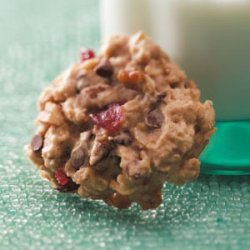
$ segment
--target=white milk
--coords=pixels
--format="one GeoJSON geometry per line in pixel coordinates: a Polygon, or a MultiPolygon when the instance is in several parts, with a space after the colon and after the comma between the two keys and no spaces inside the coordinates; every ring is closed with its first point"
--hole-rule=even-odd
{"type": "Polygon", "coordinates": [[[149,6],[147,3],[148,0],[101,0],[101,24],[102,38],[105,39],[114,34],[131,34],[137,32],[138,30],[143,29],[145,33],[150,34],[151,22],[149,19],[150,13],[149,6]]]}
{"type": "Polygon", "coordinates": [[[250,119],[250,0],[157,0],[102,0],[102,10],[103,38],[114,33],[126,33],[130,34],[138,30],[143,30],[148,34],[166,50],[173,60],[180,64],[183,69],[187,72],[188,76],[196,81],[201,90],[203,99],[209,99],[213,100],[216,110],[217,120],[227,120],[250,119]]]}

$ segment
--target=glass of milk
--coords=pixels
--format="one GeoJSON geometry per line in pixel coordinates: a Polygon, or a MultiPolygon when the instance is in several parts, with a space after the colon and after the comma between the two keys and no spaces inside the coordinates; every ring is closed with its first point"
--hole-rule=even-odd
{"type": "Polygon", "coordinates": [[[215,106],[218,131],[207,149],[211,153],[205,152],[206,160],[212,160],[214,165],[219,159],[213,159],[213,152],[217,149],[218,141],[226,139],[224,147],[228,148],[219,164],[227,166],[231,163],[240,165],[244,161],[244,166],[248,168],[250,175],[250,153],[242,152],[242,148],[250,148],[250,0],[101,0],[101,27],[103,39],[113,34],[125,33],[131,34],[141,29],[154,39],[169,54],[173,61],[178,63],[186,72],[189,78],[194,79],[201,90],[203,100],[208,99],[212,100],[215,106]],[[239,138],[247,138],[247,141],[239,140],[239,138]]]}
{"type": "MultiPolygon", "coordinates": [[[[173,54],[173,58],[185,69],[189,76],[195,79],[201,90],[203,98],[212,99],[216,108],[217,120],[229,120],[250,119],[250,25],[250,1],[232,0],[224,1],[220,0],[200,1],[193,1],[158,1],[159,7],[164,2],[174,2],[171,6],[171,11],[174,16],[175,30],[169,28],[170,32],[161,38],[161,33],[157,34],[159,41],[167,44],[176,41],[176,45],[169,48],[169,52],[173,54]]],[[[155,23],[156,27],[161,23],[155,23]]],[[[170,10],[166,4],[165,8],[170,10]]]]}

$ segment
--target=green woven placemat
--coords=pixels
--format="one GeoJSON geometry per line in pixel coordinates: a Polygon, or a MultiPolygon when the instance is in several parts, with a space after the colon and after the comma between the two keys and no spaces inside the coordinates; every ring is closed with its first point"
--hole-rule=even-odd
{"type": "Polygon", "coordinates": [[[40,179],[37,172],[23,154],[23,145],[29,141],[34,129],[32,122],[36,113],[35,101],[43,87],[49,84],[54,77],[71,63],[77,60],[79,48],[84,45],[95,47],[99,47],[99,33],[98,0],[45,0],[41,1],[27,0],[0,0],[0,145],[0,249],[35,249],[63,249],[119,249],[123,250],[136,249],[191,249],[250,249],[250,177],[200,177],[196,182],[180,187],[166,185],[164,193],[164,201],[160,208],[154,211],[141,212],[136,205],[132,209],[121,211],[108,207],[101,202],[85,200],[75,196],[59,193],[51,189],[49,185],[40,179]]]}

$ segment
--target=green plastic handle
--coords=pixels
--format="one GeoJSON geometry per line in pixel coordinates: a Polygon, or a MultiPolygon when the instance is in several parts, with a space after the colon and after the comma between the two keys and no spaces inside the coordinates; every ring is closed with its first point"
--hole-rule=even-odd
{"type": "Polygon", "coordinates": [[[248,121],[231,121],[217,122],[216,125],[217,130],[210,140],[210,142],[200,157],[201,163],[201,173],[204,174],[229,175],[250,175],[250,120],[248,121]]]}

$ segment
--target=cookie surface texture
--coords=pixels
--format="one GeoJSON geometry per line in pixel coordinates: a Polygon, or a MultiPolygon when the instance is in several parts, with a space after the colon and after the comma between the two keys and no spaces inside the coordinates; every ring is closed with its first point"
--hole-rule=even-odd
{"type": "Polygon", "coordinates": [[[198,157],[208,142],[211,135],[214,131],[214,111],[211,101],[200,102],[200,93],[194,82],[188,79],[184,72],[155,44],[140,31],[132,36],[113,36],[103,45],[97,57],[91,50],[81,51],[81,62],[74,64],[56,78],[51,85],[42,92],[38,101],[39,112],[36,121],[37,130],[30,143],[26,148],[28,156],[38,168],[42,176],[50,182],[55,189],[64,192],[74,192],[83,197],[102,200],[108,204],[120,208],[128,208],[134,202],[139,204],[142,209],[156,209],[161,203],[163,197],[161,192],[164,182],[174,183],[179,185],[195,179],[199,174],[200,164],[198,157]]]}

